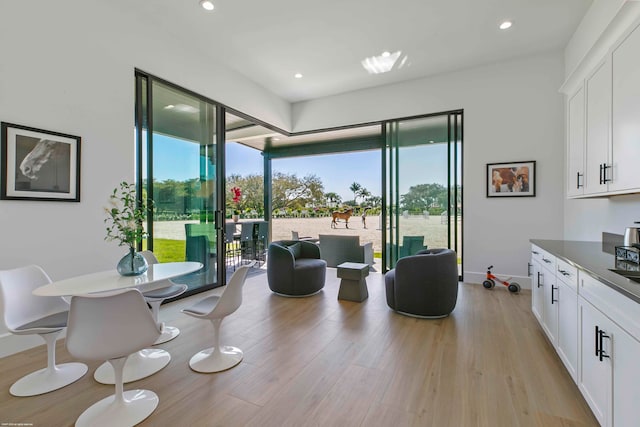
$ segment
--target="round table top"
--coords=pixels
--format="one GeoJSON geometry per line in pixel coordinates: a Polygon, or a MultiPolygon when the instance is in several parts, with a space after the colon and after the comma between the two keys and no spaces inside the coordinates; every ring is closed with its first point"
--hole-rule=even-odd
{"type": "Polygon", "coordinates": [[[115,269],[101,272],[84,275],[53,282],[35,289],[32,294],[39,296],[64,296],[79,295],[130,288],[136,288],[143,292],[154,289],[153,284],[200,270],[204,265],[197,262],[170,262],[149,265],[147,272],[138,276],[121,276],[115,269]]]}

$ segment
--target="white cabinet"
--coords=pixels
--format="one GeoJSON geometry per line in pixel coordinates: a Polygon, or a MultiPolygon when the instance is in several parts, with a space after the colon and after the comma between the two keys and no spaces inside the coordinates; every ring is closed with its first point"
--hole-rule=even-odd
{"type": "Polygon", "coordinates": [[[578,354],[578,297],[576,291],[564,281],[559,279],[556,297],[557,298],[558,314],[557,351],[560,357],[575,382],[577,378],[578,354]]]}
{"type": "Polygon", "coordinates": [[[579,297],[579,317],[580,339],[578,386],[594,414],[602,426],[624,427],[637,425],[640,418],[640,408],[638,404],[640,393],[640,342],[622,326],[634,328],[633,321],[629,322],[629,318],[619,317],[629,315],[633,318],[637,313],[638,307],[632,306],[632,314],[627,310],[617,314],[616,294],[613,300],[607,298],[607,294],[614,296],[606,286],[588,275],[580,275],[581,289],[586,289],[585,293],[579,297]],[[600,309],[606,309],[606,314],[600,309]]]}
{"type": "Polygon", "coordinates": [[[585,103],[584,88],[580,87],[576,93],[569,98],[567,106],[567,138],[568,142],[567,153],[568,165],[567,169],[568,173],[567,178],[567,195],[570,197],[579,196],[584,194],[584,164],[585,160],[584,156],[585,140],[585,103]]]}
{"type": "Polygon", "coordinates": [[[607,60],[603,60],[585,82],[586,94],[586,125],[585,148],[585,179],[584,194],[600,194],[608,191],[608,182],[611,178],[610,149],[610,120],[611,98],[611,63],[607,60]]]}
{"type": "Polygon", "coordinates": [[[532,244],[531,255],[532,290],[532,311],[534,315],[541,324],[543,322],[544,280],[544,272],[541,265],[542,250],[536,246],[532,244]]]}
{"type": "Polygon", "coordinates": [[[543,306],[543,321],[542,326],[549,339],[554,346],[557,346],[558,318],[558,308],[559,308],[557,296],[558,287],[555,274],[543,267],[544,283],[543,293],[544,299],[542,304],[543,306]]]}
{"type": "Polygon", "coordinates": [[[575,381],[577,371],[578,336],[577,297],[577,269],[533,244],[531,250],[532,300],[532,311],[572,377],[575,381]]]}
{"type": "Polygon", "coordinates": [[[589,303],[580,297],[579,302],[580,326],[580,367],[578,377],[578,386],[584,397],[601,426],[609,426],[610,410],[612,394],[611,367],[611,361],[608,353],[600,353],[600,349],[604,352],[608,349],[610,343],[601,335],[601,331],[610,331],[610,326],[609,320],[589,303]],[[600,348],[600,341],[602,341],[604,348],[600,348]]]}
{"type": "Polygon", "coordinates": [[[640,177],[637,172],[637,167],[640,154],[640,27],[637,27],[613,49],[611,54],[612,70],[612,153],[613,179],[609,186],[609,191],[616,191],[636,189],[640,188],[640,177]]]}
{"type": "Polygon", "coordinates": [[[611,44],[605,56],[589,71],[572,92],[567,93],[566,109],[567,149],[567,196],[571,198],[578,197],[597,197],[619,194],[640,193],[640,174],[636,172],[640,151],[640,68],[640,26],[637,21],[620,39],[611,44]]]}

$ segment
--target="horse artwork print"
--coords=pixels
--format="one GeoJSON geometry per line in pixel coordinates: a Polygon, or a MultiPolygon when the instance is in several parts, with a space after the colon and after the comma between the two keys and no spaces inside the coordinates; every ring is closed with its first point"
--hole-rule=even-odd
{"type": "Polygon", "coordinates": [[[487,164],[487,197],[504,197],[527,196],[535,196],[535,161],[527,162],[501,163],[487,164]]]}
{"type": "Polygon", "coordinates": [[[345,226],[348,230],[348,222],[353,213],[353,208],[351,208],[344,211],[333,211],[332,213],[332,217],[331,228],[336,228],[337,226],[337,219],[341,219],[345,220],[345,226]]]}
{"type": "Polygon", "coordinates": [[[6,178],[2,186],[2,198],[13,199],[59,200],[79,201],[79,148],[80,138],[67,135],[2,123],[2,175],[6,178]]]}

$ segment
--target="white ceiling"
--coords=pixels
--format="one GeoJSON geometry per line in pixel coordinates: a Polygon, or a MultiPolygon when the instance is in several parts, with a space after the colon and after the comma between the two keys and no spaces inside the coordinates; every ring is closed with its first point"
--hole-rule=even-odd
{"type": "Polygon", "coordinates": [[[185,47],[207,54],[290,102],[305,100],[457,70],[556,49],[564,48],[593,0],[269,0],[213,0],[216,8],[213,12],[205,12],[196,0],[129,0],[126,6],[143,20],[151,20],[184,43],[185,47]],[[361,59],[380,54],[385,50],[393,52],[400,50],[409,57],[402,69],[383,74],[369,74],[361,67],[361,59]],[[513,20],[513,27],[505,32],[498,29],[499,23],[506,19],[513,20]],[[305,75],[301,80],[292,77],[297,71],[305,75]]]}

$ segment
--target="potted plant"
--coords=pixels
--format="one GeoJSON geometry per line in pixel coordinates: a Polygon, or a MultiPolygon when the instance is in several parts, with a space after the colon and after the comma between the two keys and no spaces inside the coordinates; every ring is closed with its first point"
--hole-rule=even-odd
{"type": "Polygon", "coordinates": [[[144,229],[144,221],[146,209],[146,203],[137,200],[135,184],[122,182],[113,191],[109,198],[109,207],[105,208],[108,217],[104,220],[106,224],[106,241],[118,241],[119,246],[128,246],[129,252],[118,262],[117,269],[122,276],[133,276],[145,273],[148,268],[145,258],[137,252],[138,244],[148,235],[144,229]]]}

